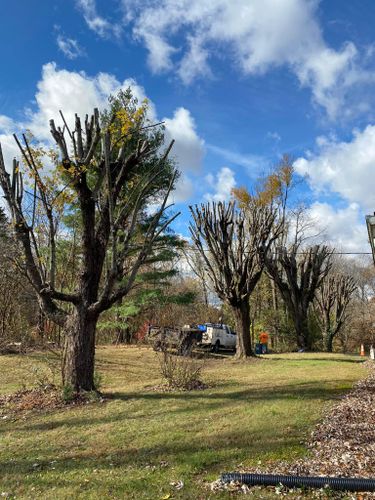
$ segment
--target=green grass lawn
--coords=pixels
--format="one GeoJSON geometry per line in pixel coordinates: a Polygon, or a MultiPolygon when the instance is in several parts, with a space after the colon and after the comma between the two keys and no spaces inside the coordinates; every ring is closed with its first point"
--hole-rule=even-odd
{"type": "MultiPolygon", "coordinates": [[[[160,383],[158,363],[155,352],[146,348],[126,348],[104,347],[97,350],[97,368],[103,378],[102,391],[113,396],[109,401],[40,413],[33,412],[14,421],[0,420],[0,491],[21,498],[44,499],[95,499],[118,498],[140,499],[185,498],[189,499],[230,498],[229,492],[212,493],[207,486],[223,472],[234,470],[240,467],[279,460],[292,460],[307,453],[304,443],[311,429],[321,416],[324,408],[351,387],[354,382],[365,374],[360,358],[341,355],[315,354],[270,355],[263,361],[239,363],[229,358],[220,357],[207,360],[204,378],[212,384],[208,390],[194,392],[156,393],[146,387],[160,383]],[[170,482],[184,481],[184,487],[178,491],[170,482]]],[[[21,388],[22,382],[31,380],[30,366],[43,366],[45,355],[36,353],[26,356],[0,356],[0,393],[8,393],[21,388]]]]}

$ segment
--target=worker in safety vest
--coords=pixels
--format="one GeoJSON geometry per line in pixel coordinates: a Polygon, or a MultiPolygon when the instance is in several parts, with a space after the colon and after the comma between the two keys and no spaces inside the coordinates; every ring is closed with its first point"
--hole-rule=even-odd
{"type": "Polygon", "coordinates": [[[267,347],[269,337],[268,333],[264,332],[261,332],[259,336],[259,341],[261,345],[262,343],[262,354],[267,353],[268,347],[268,345],[267,347]]]}

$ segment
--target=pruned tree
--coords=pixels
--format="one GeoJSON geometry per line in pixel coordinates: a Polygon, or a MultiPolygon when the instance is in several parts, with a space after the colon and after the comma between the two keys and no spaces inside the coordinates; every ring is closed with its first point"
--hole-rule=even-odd
{"type": "MultiPolygon", "coordinates": [[[[294,176],[293,158],[285,153],[271,171],[258,178],[252,191],[245,187],[233,188],[232,193],[241,208],[246,209],[250,208],[254,202],[263,205],[276,207],[277,213],[277,217],[280,235],[277,239],[277,243],[280,247],[285,245],[289,235],[291,223],[289,210],[287,210],[291,194],[298,182],[294,176]]],[[[282,327],[280,319],[284,314],[285,310],[281,301],[274,280],[267,275],[266,279],[269,283],[269,287],[272,299],[272,313],[273,319],[271,328],[272,334],[272,341],[276,343],[281,334],[282,327]]]]}
{"type": "Polygon", "coordinates": [[[181,249],[183,255],[190,269],[199,281],[202,291],[204,302],[207,307],[209,304],[209,293],[210,289],[209,284],[210,278],[206,270],[205,261],[199,251],[198,253],[196,247],[192,245],[186,244],[181,249]]]}
{"type": "Polygon", "coordinates": [[[190,207],[193,220],[190,225],[190,230],[193,242],[204,260],[206,268],[218,297],[230,306],[235,316],[237,335],[237,358],[243,358],[254,355],[250,335],[250,315],[249,298],[260,278],[263,271],[265,256],[278,233],[275,229],[276,211],[267,206],[254,203],[245,210],[237,209],[234,202],[226,203],[219,202],[203,204],[199,206],[190,207]]]}
{"type": "Polygon", "coordinates": [[[311,349],[311,336],[309,335],[308,318],[309,308],[315,297],[318,289],[327,275],[331,267],[331,260],[332,250],[325,246],[316,245],[305,250],[300,250],[299,245],[292,245],[290,249],[282,248],[274,255],[268,254],[266,260],[267,271],[275,282],[286,305],[294,324],[296,335],[296,339],[299,349],[311,349]]]}
{"type": "Polygon", "coordinates": [[[45,314],[64,328],[65,334],[62,365],[62,382],[78,391],[95,389],[94,378],[95,334],[99,315],[127,295],[133,287],[140,268],[145,265],[155,241],[178,214],[159,223],[166,213],[168,196],[175,183],[176,173],[173,163],[167,158],[174,141],[163,151],[164,135],[160,125],[150,124],[147,119],[147,102],[139,106],[129,90],[110,100],[110,110],[101,114],[96,108],[90,118],[86,115],[83,126],[79,117],[75,115],[75,130],[71,131],[62,113],[63,127],[57,127],[54,120],[50,121],[51,133],[59,152],[50,155],[56,175],[53,190],[46,179],[51,166],[44,163],[45,156],[34,149],[24,134],[22,143],[15,135],[25,167],[33,181],[33,190],[25,189],[23,166],[14,159],[12,175],[8,174],[0,149],[0,183],[11,214],[15,235],[22,249],[26,274],[36,293],[45,314]],[[79,254],[76,264],[77,284],[74,290],[57,289],[56,276],[58,237],[57,228],[57,213],[64,196],[64,211],[78,213],[80,229],[78,242],[79,254]],[[46,248],[41,248],[35,231],[36,205],[44,218],[46,248]],[[152,217],[148,216],[145,209],[150,202],[159,204],[152,217]],[[148,219],[146,231],[138,231],[140,221],[144,221],[147,215],[148,219]]]}
{"type": "Polygon", "coordinates": [[[353,277],[347,275],[332,273],[323,280],[317,292],[315,302],[319,320],[322,328],[324,345],[325,351],[332,352],[334,338],[340,331],[344,323],[347,316],[347,309],[352,295],[357,288],[357,284],[353,277]]]}

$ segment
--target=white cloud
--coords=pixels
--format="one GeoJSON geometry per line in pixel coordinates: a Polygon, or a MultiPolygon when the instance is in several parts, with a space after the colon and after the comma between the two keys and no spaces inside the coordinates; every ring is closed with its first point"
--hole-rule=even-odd
{"type": "Polygon", "coordinates": [[[185,108],[181,107],[176,109],[172,118],[164,118],[166,130],[166,140],[168,141],[174,138],[175,142],[172,152],[172,156],[175,155],[178,160],[180,167],[185,171],[191,171],[197,173],[200,171],[204,154],[204,141],[197,135],[195,122],[189,111],[185,108]]]}
{"type": "MultiPolygon", "coordinates": [[[[10,132],[2,133],[1,134],[2,130],[0,126],[0,142],[5,164],[9,171],[12,167],[12,161],[15,157],[19,158],[19,150],[13,137],[10,132]]],[[[12,132],[15,130],[13,128],[12,132]]]]}
{"type": "Polygon", "coordinates": [[[108,20],[98,14],[97,12],[95,0],[75,0],[78,7],[82,12],[85,20],[89,28],[101,37],[104,38],[114,36],[117,38],[121,35],[122,30],[120,25],[117,23],[112,23],[108,20]]]}
{"type": "Polygon", "coordinates": [[[236,185],[234,171],[227,167],[222,167],[215,177],[211,174],[206,175],[206,180],[209,185],[214,189],[214,193],[205,193],[204,198],[208,201],[226,201],[230,198],[232,190],[236,185]]]}
{"type": "MultiPolygon", "coordinates": [[[[26,110],[24,119],[19,123],[4,115],[0,115],[0,138],[8,166],[12,157],[20,155],[10,134],[19,130],[30,129],[36,138],[45,142],[51,141],[49,122],[51,118],[55,119],[57,125],[62,124],[58,110],[62,110],[65,118],[70,128],[74,129],[75,112],[83,119],[86,114],[90,114],[95,106],[102,110],[107,107],[109,94],[116,94],[119,90],[131,87],[133,95],[141,102],[146,96],[145,90],[133,79],[129,78],[120,82],[113,75],[106,73],[99,73],[92,77],[83,72],[75,72],[57,68],[55,63],[49,63],[43,66],[41,79],[38,83],[35,98],[36,108],[26,110]]],[[[193,192],[192,180],[187,176],[185,172],[200,173],[204,152],[204,141],[197,135],[194,119],[186,108],[177,108],[171,118],[165,118],[165,128],[166,142],[174,138],[176,142],[173,152],[178,168],[182,173],[175,195],[175,201],[185,201],[193,192]]],[[[153,122],[159,122],[154,104],[149,100],[148,118],[153,122]]]]}
{"type": "MultiPolygon", "coordinates": [[[[145,40],[146,47],[149,51],[148,63],[152,71],[156,73],[169,70],[172,68],[171,55],[177,51],[172,47],[159,36],[151,34],[145,40]]],[[[137,31],[136,29],[135,35],[137,31]]]]}
{"type": "Polygon", "coordinates": [[[74,128],[74,114],[76,113],[82,117],[87,113],[91,113],[94,107],[104,108],[107,104],[108,95],[117,91],[121,86],[114,76],[104,73],[100,73],[93,77],[89,77],[83,72],[75,72],[57,68],[55,63],[49,63],[43,66],[41,79],[38,83],[35,97],[36,109],[28,110],[26,120],[25,127],[30,128],[34,135],[42,140],[50,140],[49,119],[54,118],[56,122],[60,122],[59,110],[62,110],[70,127],[74,128]]]}
{"type": "Polygon", "coordinates": [[[192,180],[186,174],[182,173],[181,177],[179,179],[175,190],[171,193],[170,198],[172,203],[181,203],[185,202],[193,196],[194,192],[194,186],[192,180]]]}
{"type": "Polygon", "coordinates": [[[58,47],[64,54],[68,59],[74,59],[85,54],[84,50],[78,44],[77,40],[71,38],[65,37],[59,33],[56,40],[58,47]]]}
{"type": "MultiPolygon", "coordinates": [[[[55,63],[51,62],[43,65],[41,78],[37,85],[37,90],[35,97],[36,109],[27,109],[24,120],[18,124],[6,117],[0,115],[0,130],[12,130],[16,127],[29,128],[35,136],[45,141],[51,140],[49,121],[53,117],[57,123],[62,122],[58,110],[62,110],[69,126],[74,129],[75,112],[83,118],[86,113],[90,114],[95,106],[102,110],[108,106],[108,96],[116,94],[121,89],[131,88],[134,96],[141,102],[146,96],[144,89],[131,77],[120,82],[114,76],[108,73],[99,73],[92,77],[83,72],[70,71],[63,69],[58,69],[55,63]]],[[[156,122],[156,112],[154,104],[149,100],[149,119],[156,122]]]]}
{"type": "Polygon", "coordinates": [[[336,208],[326,203],[315,202],[309,209],[308,214],[314,223],[310,230],[311,234],[320,233],[317,239],[336,248],[337,251],[352,252],[370,252],[366,227],[362,213],[358,204],[352,203],[343,208],[336,208]]]}
{"type": "Polygon", "coordinates": [[[352,203],[358,203],[364,210],[372,212],[375,208],[374,180],[375,162],[375,125],[369,125],[362,131],[355,130],[351,142],[340,142],[333,138],[320,137],[317,141],[317,153],[306,152],[305,157],[298,158],[294,164],[296,171],[301,175],[306,175],[310,184],[316,191],[320,192],[325,190],[337,193],[342,197],[352,203]]]}
{"type": "Polygon", "coordinates": [[[4,132],[9,134],[14,133],[16,126],[16,125],[15,121],[8,117],[4,115],[0,115],[0,130],[2,130],[4,132]]]}
{"type": "Polygon", "coordinates": [[[336,115],[344,99],[347,88],[360,81],[374,78],[357,67],[357,48],[349,41],[336,51],[325,43],[317,16],[318,0],[231,0],[212,0],[205,2],[198,0],[166,0],[142,2],[135,0],[122,0],[125,23],[132,23],[134,37],[145,45],[149,53],[149,63],[152,70],[156,72],[175,70],[184,83],[189,84],[196,76],[210,74],[208,61],[218,53],[225,54],[246,74],[262,74],[277,66],[287,66],[297,77],[301,85],[311,88],[315,102],[324,107],[332,118],[336,115]]]}
{"type": "Polygon", "coordinates": [[[194,36],[189,38],[189,49],[182,59],[178,69],[178,74],[181,80],[186,84],[190,84],[197,76],[212,76],[208,62],[209,52],[204,46],[204,39],[194,36]]]}
{"type": "MultiPolygon", "coordinates": [[[[11,171],[13,163],[13,158],[19,157],[19,150],[11,134],[14,133],[15,129],[7,130],[6,126],[10,125],[9,121],[4,120],[5,117],[0,115],[0,143],[5,165],[8,171],[11,171]]],[[[8,214],[8,207],[2,193],[0,188],[0,207],[4,209],[8,214]]]]}

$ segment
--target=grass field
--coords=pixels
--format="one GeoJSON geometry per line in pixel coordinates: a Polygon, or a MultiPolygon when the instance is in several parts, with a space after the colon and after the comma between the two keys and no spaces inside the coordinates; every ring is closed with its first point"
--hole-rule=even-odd
{"type": "MultiPolygon", "coordinates": [[[[321,416],[324,408],[351,387],[354,382],[365,374],[360,358],[341,355],[313,354],[270,355],[264,360],[242,363],[220,357],[207,360],[204,377],[211,385],[209,389],[194,392],[158,393],[148,389],[160,382],[156,353],[146,348],[128,348],[102,347],[97,352],[97,368],[102,376],[102,391],[111,397],[110,401],[40,413],[34,412],[12,421],[0,419],[0,495],[5,492],[10,497],[40,499],[90,499],[127,498],[131,499],[230,498],[229,492],[212,493],[207,485],[222,473],[244,466],[284,459],[290,461],[307,453],[303,443],[311,429],[321,416]],[[171,483],[183,481],[184,487],[178,491],[171,483]]],[[[0,356],[0,393],[8,393],[20,389],[23,381],[32,379],[30,367],[43,366],[45,355],[36,353],[26,356],[0,356]]]]}

